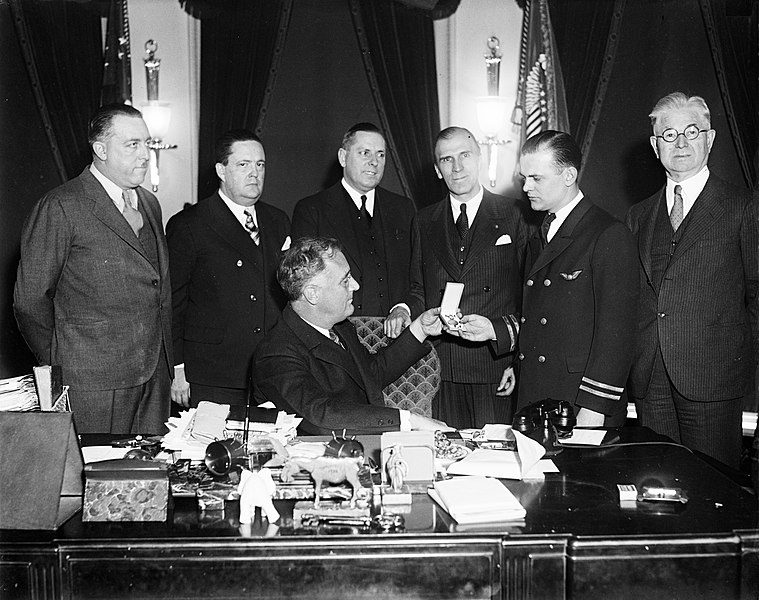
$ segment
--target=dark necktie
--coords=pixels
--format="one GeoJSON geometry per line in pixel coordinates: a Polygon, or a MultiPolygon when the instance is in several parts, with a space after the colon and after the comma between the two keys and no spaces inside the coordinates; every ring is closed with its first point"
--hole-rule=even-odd
{"type": "Polygon", "coordinates": [[[255,223],[253,216],[251,212],[247,210],[244,211],[246,218],[245,227],[254,243],[258,245],[260,241],[260,234],[259,229],[255,223]]]}
{"type": "Polygon", "coordinates": [[[462,203],[460,209],[460,214],[456,221],[456,225],[459,235],[462,240],[466,238],[469,230],[469,221],[466,212],[466,204],[462,203]]]}
{"type": "Polygon", "coordinates": [[[674,201],[672,209],[670,213],[670,220],[674,231],[677,231],[684,218],[684,214],[683,199],[681,193],[683,188],[679,185],[674,186],[674,201]]]}
{"type": "Polygon", "coordinates": [[[544,248],[548,241],[548,234],[551,224],[556,217],[557,216],[553,213],[548,212],[545,216],[540,229],[540,235],[544,248]]]}
{"type": "Polygon", "coordinates": [[[124,217],[136,235],[139,236],[139,232],[143,225],[143,220],[141,215],[134,205],[132,198],[132,193],[137,193],[130,190],[124,189],[122,192],[122,198],[124,202],[124,207],[122,213],[124,217]]]}
{"type": "Polygon", "coordinates": [[[370,227],[372,218],[366,206],[367,196],[365,195],[361,195],[360,219],[364,221],[368,227],[369,225],[370,227]]]}

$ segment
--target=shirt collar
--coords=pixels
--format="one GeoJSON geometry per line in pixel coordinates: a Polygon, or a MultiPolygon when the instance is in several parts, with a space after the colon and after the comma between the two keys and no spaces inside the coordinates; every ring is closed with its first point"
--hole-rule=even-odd
{"type": "Polygon", "coordinates": [[[324,328],[313,323],[309,321],[300,315],[298,315],[303,321],[329,339],[331,339],[331,337],[328,329],[324,328]]]}
{"type": "MultiPolygon", "coordinates": [[[[480,185],[479,191],[472,198],[465,202],[467,207],[466,209],[467,219],[470,225],[473,223],[484,196],[484,188],[480,185]]],[[[449,194],[449,198],[454,222],[457,220],[461,211],[461,205],[465,203],[456,199],[449,194]]]]}
{"type": "Polygon", "coordinates": [[[555,218],[549,226],[549,230],[546,237],[549,242],[572,211],[574,209],[584,196],[583,192],[578,190],[577,195],[565,206],[555,212],[555,218]]]}
{"type": "Polygon", "coordinates": [[[341,181],[342,187],[346,190],[357,209],[361,209],[361,196],[366,195],[366,208],[370,216],[373,217],[375,198],[375,188],[364,193],[358,191],[349,184],[343,176],[341,181]]]}
{"type": "Polygon", "coordinates": [[[668,178],[666,186],[666,195],[668,212],[670,212],[674,203],[674,189],[677,184],[681,186],[681,194],[683,198],[683,204],[684,214],[686,215],[697,199],[703,190],[707,182],[710,172],[706,164],[698,173],[680,183],[668,178]]]}
{"type": "MultiPolygon", "coordinates": [[[[119,210],[122,213],[124,209],[124,200],[122,196],[123,189],[101,173],[94,164],[90,164],[90,171],[97,180],[103,187],[109,197],[119,210]]],[[[132,198],[135,204],[134,208],[137,209],[138,201],[138,196],[135,189],[132,198]]]]}
{"type": "Polygon", "coordinates": [[[246,207],[238,204],[233,201],[219,188],[218,194],[226,205],[234,215],[239,222],[245,227],[247,219],[245,212],[246,210],[251,213],[255,224],[258,226],[257,215],[255,204],[249,207],[246,207]]]}

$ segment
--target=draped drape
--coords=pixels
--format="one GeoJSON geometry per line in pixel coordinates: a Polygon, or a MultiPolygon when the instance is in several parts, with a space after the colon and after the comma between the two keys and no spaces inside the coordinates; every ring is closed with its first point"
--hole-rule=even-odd
{"type": "Polygon", "coordinates": [[[593,0],[549,0],[549,4],[556,42],[564,78],[565,92],[571,132],[586,157],[590,146],[613,67],[619,38],[619,30],[626,0],[603,1],[593,0]]]}
{"type": "Polygon", "coordinates": [[[713,60],[718,83],[731,133],[744,177],[748,187],[756,189],[759,185],[757,178],[759,133],[759,86],[757,76],[758,61],[757,54],[757,21],[748,14],[729,15],[726,0],[700,0],[700,6],[713,60]]]}
{"type": "MultiPolygon", "coordinates": [[[[198,197],[203,198],[213,193],[218,186],[214,165],[214,141],[229,129],[244,127],[254,131],[258,134],[262,131],[268,104],[286,37],[293,0],[236,0],[219,5],[207,16],[201,12],[201,69],[198,197]]],[[[192,3],[188,1],[184,8],[190,12],[192,3]]]]}
{"type": "Polygon", "coordinates": [[[355,29],[382,128],[386,136],[389,152],[397,169],[404,194],[413,199],[418,209],[433,203],[442,197],[442,188],[433,170],[433,144],[440,127],[433,22],[431,12],[406,7],[391,0],[379,0],[368,2],[361,0],[349,0],[355,29]]]}
{"type": "Polygon", "coordinates": [[[94,8],[78,2],[39,0],[9,0],[9,4],[35,96],[61,181],[75,177],[90,161],[91,157],[87,142],[87,125],[89,118],[99,104],[102,72],[102,39],[100,17],[94,8]]]}

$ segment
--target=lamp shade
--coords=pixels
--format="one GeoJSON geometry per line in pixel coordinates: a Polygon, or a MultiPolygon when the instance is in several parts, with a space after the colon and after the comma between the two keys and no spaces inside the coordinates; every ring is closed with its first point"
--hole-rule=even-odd
{"type": "Polygon", "coordinates": [[[150,101],[142,106],[142,114],[152,138],[161,140],[165,139],[168,132],[171,116],[171,110],[169,102],[150,101]]]}
{"type": "Polygon", "coordinates": [[[506,121],[508,110],[508,104],[506,99],[498,96],[486,96],[476,98],[476,106],[479,128],[487,138],[495,138],[506,121]]]}

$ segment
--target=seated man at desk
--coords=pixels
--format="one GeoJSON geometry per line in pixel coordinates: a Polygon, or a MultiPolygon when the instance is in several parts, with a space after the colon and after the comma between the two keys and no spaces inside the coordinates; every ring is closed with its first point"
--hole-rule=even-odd
{"type": "Polygon", "coordinates": [[[335,238],[298,238],[284,255],[277,272],[277,278],[289,301],[279,320],[255,350],[252,369],[256,402],[272,401],[278,409],[302,416],[301,431],[310,434],[325,434],[346,429],[352,434],[416,429],[435,430],[447,428],[444,423],[414,413],[385,406],[382,389],[401,375],[413,364],[429,352],[429,347],[423,343],[428,336],[441,334],[439,307],[420,314],[393,344],[373,355],[362,345],[353,326],[347,319],[353,312],[352,296],[359,286],[352,276],[339,242],[335,238]]]}

